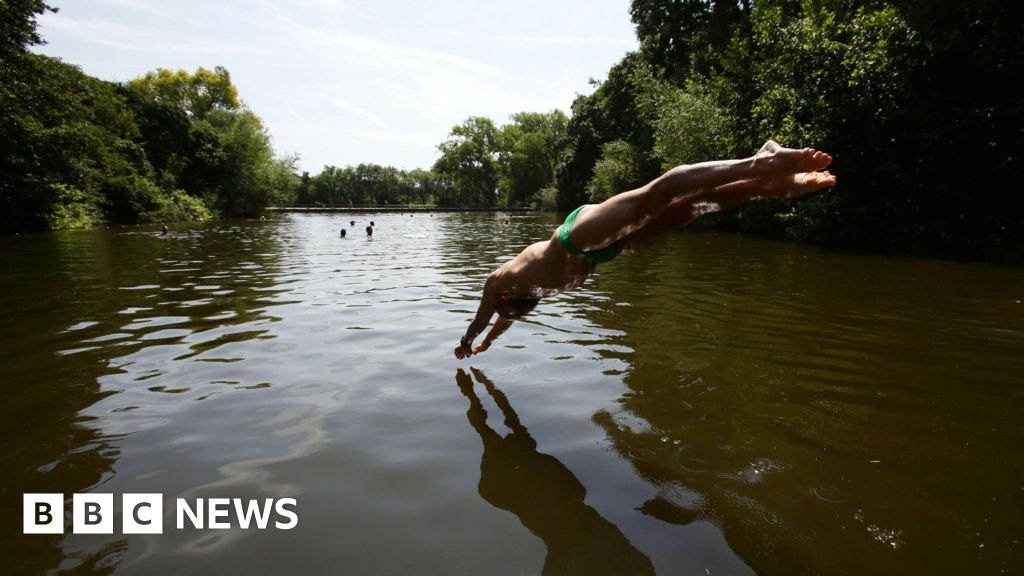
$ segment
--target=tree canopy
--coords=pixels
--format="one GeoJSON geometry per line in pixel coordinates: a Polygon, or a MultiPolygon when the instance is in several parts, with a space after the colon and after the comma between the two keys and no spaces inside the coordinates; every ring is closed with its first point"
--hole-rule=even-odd
{"type": "Polygon", "coordinates": [[[0,123],[0,232],[87,227],[103,222],[138,223],[207,218],[213,215],[251,216],[260,214],[267,205],[289,201],[299,178],[294,173],[295,158],[275,158],[263,121],[240,103],[228,71],[219,67],[211,71],[200,68],[195,72],[159,70],[124,84],[98,80],[57,59],[28,52],[27,47],[41,42],[34,18],[51,8],[42,1],[6,1],[0,15],[0,106],[5,111],[0,123]]]}
{"type": "Polygon", "coordinates": [[[864,249],[934,255],[1023,259],[1024,229],[1019,218],[1024,200],[1011,182],[1021,172],[1024,106],[1011,82],[1021,73],[1024,36],[1018,32],[1022,9],[1017,3],[904,0],[767,0],[753,3],[703,0],[633,0],[630,13],[642,48],[616,64],[592,94],[577,97],[558,169],[558,204],[563,211],[610,192],[608,186],[627,186],[630,173],[642,182],[668,166],[716,158],[748,156],[769,137],[793,147],[812,146],[832,152],[841,186],[833,192],[799,200],[752,204],[705,221],[729,229],[864,249]]]}
{"type": "Polygon", "coordinates": [[[450,130],[431,169],[404,170],[373,164],[325,167],[319,175],[295,174],[295,158],[276,158],[263,122],[242,103],[226,69],[157,70],[126,83],[104,83],[59,60],[29,53],[26,48],[42,42],[34,21],[52,7],[40,0],[8,0],[0,16],[0,184],[0,229],[7,231],[84,226],[102,221],[140,222],[211,215],[254,215],[267,205],[290,201],[336,205],[427,203],[451,206],[533,206],[566,211],[646,182],[670,166],[716,158],[748,156],[770,137],[792,147],[812,146],[832,152],[841,184],[835,191],[802,199],[751,204],[701,221],[730,230],[890,252],[1024,260],[1023,198],[1015,184],[1024,156],[1024,104],[1014,84],[1023,71],[1022,4],[994,0],[776,0],[633,0],[629,13],[641,47],[611,67],[590,93],[576,97],[568,117],[560,111],[516,113],[501,125],[486,117],[470,117],[450,130]]]}

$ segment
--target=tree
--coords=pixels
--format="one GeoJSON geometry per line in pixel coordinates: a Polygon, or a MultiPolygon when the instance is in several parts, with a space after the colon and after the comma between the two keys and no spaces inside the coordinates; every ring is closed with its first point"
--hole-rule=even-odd
{"type": "MultiPolygon", "coordinates": [[[[311,178],[312,198],[313,202],[320,205],[331,206],[338,204],[342,200],[341,196],[344,185],[342,184],[343,176],[340,169],[334,166],[326,165],[319,174],[311,178]]],[[[346,205],[349,198],[344,198],[346,205]]]]}
{"type": "MultiPolygon", "coordinates": [[[[760,135],[796,146],[811,145],[840,152],[835,170],[841,171],[847,193],[823,195],[804,201],[791,202],[781,216],[788,236],[836,244],[859,244],[884,249],[910,245],[927,224],[915,214],[922,204],[934,203],[935,199],[917,196],[923,182],[932,177],[917,170],[918,163],[908,157],[905,162],[894,161],[905,153],[915,157],[925,143],[903,148],[928,131],[914,126],[913,111],[921,97],[909,82],[919,62],[916,35],[897,10],[890,6],[837,13],[825,7],[808,7],[794,17],[781,8],[759,9],[753,17],[753,81],[757,88],[748,117],[760,135]]],[[[742,210],[741,215],[765,208],[760,206],[742,210]]]]}
{"type": "Polygon", "coordinates": [[[57,59],[26,52],[28,46],[43,42],[36,29],[36,16],[54,10],[43,1],[7,0],[0,4],[0,117],[0,232],[93,226],[104,220],[119,223],[137,223],[210,217],[208,206],[220,207],[225,215],[256,215],[268,204],[288,200],[298,181],[294,173],[295,158],[275,159],[266,130],[257,116],[241,106],[227,71],[219,66],[212,71],[200,68],[193,74],[160,70],[124,85],[100,81],[57,59]]]}
{"type": "Polygon", "coordinates": [[[636,152],[630,144],[621,140],[617,140],[603,145],[601,158],[595,165],[593,178],[587,183],[587,191],[590,202],[599,203],[630,188],[637,179],[637,167],[636,152]]]}
{"type": "Polygon", "coordinates": [[[440,180],[436,174],[430,170],[418,169],[414,169],[408,172],[408,177],[411,183],[412,187],[410,198],[410,203],[414,199],[420,204],[428,204],[432,202],[436,202],[442,193],[440,180]]]}
{"type": "Polygon", "coordinates": [[[646,116],[653,128],[655,142],[652,155],[660,160],[662,168],[666,170],[674,166],[733,156],[738,148],[731,115],[718,102],[717,96],[706,83],[695,80],[688,81],[685,88],[679,88],[666,81],[656,79],[646,70],[639,70],[635,79],[640,102],[646,116]]]}
{"type": "Polygon", "coordinates": [[[204,119],[213,111],[232,111],[240,109],[237,90],[231,82],[230,75],[225,68],[218,66],[212,71],[200,67],[193,75],[184,70],[172,71],[165,69],[159,69],[129,83],[129,88],[137,92],[146,100],[164,104],[186,112],[193,118],[204,119]]]}
{"type": "Polygon", "coordinates": [[[553,184],[560,150],[565,138],[568,119],[559,109],[546,113],[522,112],[512,116],[513,122],[502,127],[499,134],[500,149],[499,160],[501,167],[501,186],[509,206],[533,204],[537,193],[543,188],[553,184]]]}
{"type": "Polygon", "coordinates": [[[746,27],[752,8],[752,0],[638,0],[632,0],[630,14],[646,60],[656,66],[664,76],[678,80],[684,79],[692,73],[707,75],[730,41],[736,29],[746,27]]]}
{"type": "Polygon", "coordinates": [[[241,104],[227,70],[218,66],[212,71],[200,67],[195,73],[161,69],[131,81],[125,87],[138,117],[148,157],[152,158],[157,180],[165,191],[180,189],[226,216],[254,216],[260,214],[266,205],[289,202],[300,180],[293,174],[296,158],[275,158],[268,134],[260,118],[241,104]]]}
{"type": "Polygon", "coordinates": [[[638,71],[649,66],[638,51],[628,54],[610,70],[606,82],[593,82],[598,86],[592,95],[577,97],[572,106],[572,116],[567,125],[566,145],[557,168],[558,205],[561,210],[570,210],[588,200],[586,187],[593,175],[594,168],[602,153],[602,145],[617,140],[628,142],[636,152],[637,169],[635,182],[631,182],[629,186],[638,185],[657,176],[660,166],[652,154],[654,141],[653,130],[644,112],[634,80],[638,71]]]}
{"type": "Polygon", "coordinates": [[[222,184],[218,207],[225,216],[258,216],[266,206],[290,203],[298,182],[293,170],[298,158],[274,159],[268,132],[259,117],[250,111],[244,109],[237,113],[229,114],[224,111],[213,125],[222,125],[225,158],[222,184]]]}
{"type": "Polygon", "coordinates": [[[494,206],[498,204],[498,156],[497,131],[492,120],[482,117],[470,117],[461,124],[453,128],[447,140],[438,146],[441,156],[434,165],[435,172],[452,182],[456,196],[456,202],[461,205],[480,206],[494,206]]]}
{"type": "Polygon", "coordinates": [[[43,0],[4,0],[0,12],[0,59],[5,61],[11,57],[25,52],[29,46],[45,43],[37,31],[36,18],[48,11],[56,13],[58,9],[50,6],[43,0]]]}
{"type": "Polygon", "coordinates": [[[135,142],[138,132],[133,116],[115,85],[85,75],[77,68],[46,56],[24,54],[16,56],[18,77],[9,77],[16,72],[9,67],[0,68],[0,105],[5,110],[0,125],[0,227],[3,231],[36,230],[95,225],[104,216],[133,222],[158,207],[158,193],[148,179],[153,174],[142,147],[135,142]]]}
{"type": "Polygon", "coordinates": [[[186,187],[179,181],[190,164],[190,160],[194,155],[196,143],[195,127],[184,110],[167,103],[150,100],[132,89],[122,90],[127,98],[128,105],[133,111],[147,157],[156,172],[157,179],[165,188],[186,187]]]}
{"type": "Polygon", "coordinates": [[[299,180],[299,183],[296,190],[295,203],[300,204],[311,204],[314,200],[313,193],[314,193],[312,181],[308,171],[303,171],[299,180]]]}

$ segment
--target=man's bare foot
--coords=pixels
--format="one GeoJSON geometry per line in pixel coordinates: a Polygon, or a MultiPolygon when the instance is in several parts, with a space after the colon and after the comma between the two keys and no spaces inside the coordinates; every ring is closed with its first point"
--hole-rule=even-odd
{"type": "Polygon", "coordinates": [[[774,178],[799,173],[809,173],[821,170],[831,163],[832,157],[826,153],[809,148],[795,149],[786,148],[773,141],[769,140],[762,147],[754,157],[754,167],[760,172],[759,177],[766,178],[774,178]]]}
{"type": "Polygon", "coordinates": [[[762,180],[766,196],[776,198],[792,198],[806,195],[828,187],[836,186],[837,178],[828,171],[819,172],[815,171],[787,175],[780,178],[762,180]]]}

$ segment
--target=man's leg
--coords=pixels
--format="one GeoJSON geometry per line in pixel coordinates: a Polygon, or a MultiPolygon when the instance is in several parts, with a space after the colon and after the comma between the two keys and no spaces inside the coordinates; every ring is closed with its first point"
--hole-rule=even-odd
{"type": "Polygon", "coordinates": [[[650,220],[647,224],[619,240],[620,253],[629,254],[636,252],[659,241],[663,236],[676,229],[687,225],[694,221],[698,216],[694,208],[694,200],[690,198],[683,198],[672,202],[669,207],[656,217],[650,220]]]}
{"type": "Polygon", "coordinates": [[[620,245],[622,253],[634,253],[656,242],[669,232],[689,224],[703,215],[728,209],[758,198],[765,192],[765,183],[759,178],[734,182],[676,200],[670,203],[669,207],[647,224],[620,240],[620,245]]]}
{"type": "Polygon", "coordinates": [[[675,201],[734,182],[762,178],[778,178],[798,172],[810,172],[826,167],[832,158],[826,154],[809,148],[799,150],[784,148],[770,141],[753,157],[746,159],[707,162],[677,167],[641,188],[617,195],[600,204],[581,211],[571,232],[571,242],[581,250],[590,250],[607,246],[638,231],[660,215],[675,201]]]}
{"type": "Polygon", "coordinates": [[[805,195],[836,184],[836,178],[827,171],[794,174],[774,179],[755,179],[732,182],[704,192],[678,199],[670,203],[669,207],[647,224],[620,240],[621,251],[625,253],[633,253],[654,243],[673,230],[687,225],[703,215],[728,209],[760,198],[790,198],[805,195]]]}

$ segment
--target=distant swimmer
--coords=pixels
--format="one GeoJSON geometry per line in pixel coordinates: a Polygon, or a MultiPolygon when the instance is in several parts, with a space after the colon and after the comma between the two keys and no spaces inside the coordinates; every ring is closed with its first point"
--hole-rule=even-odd
{"type": "Polygon", "coordinates": [[[162,235],[166,236],[169,232],[167,225],[163,225],[162,228],[162,235]]]}
{"type": "Polygon", "coordinates": [[[373,227],[371,226],[367,226],[365,230],[368,237],[373,235],[373,227]]]}
{"type": "Polygon", "coordinates": [[[340,228],[340,235],[342,238],[346,237],[347,233],[346,229],[342,228],[341,230],[340,228]]]}
{"type": "Polygon", "coordinates": [[[350,222],[350,226],[354,226],[355,225],[355,221],[353,220],[351,221],[350,222]]]}
{"type": "Polygon", "coordinates": [[[616,195],[599,204],[579,206],[547,240],[532,244],[487,277],[476,315],[453,353],[460,359],[483,352],[518,319],[533,310],[541,298],[580,286],[599,263],[610,261],[621,253],[633,253],[706,214],[723,210],[762,198],[791,198],[806,195],[836,184],[835,176],[824,170],[833,160],[829,154],[809,148],[788,149],[770,140],[753,156],[746,159],[714,161],[676,167],[642,187],[616,195]],[[499,316],[481,344],[473,349],[473,342],[486,328],[495,312],[499,316]]]}

